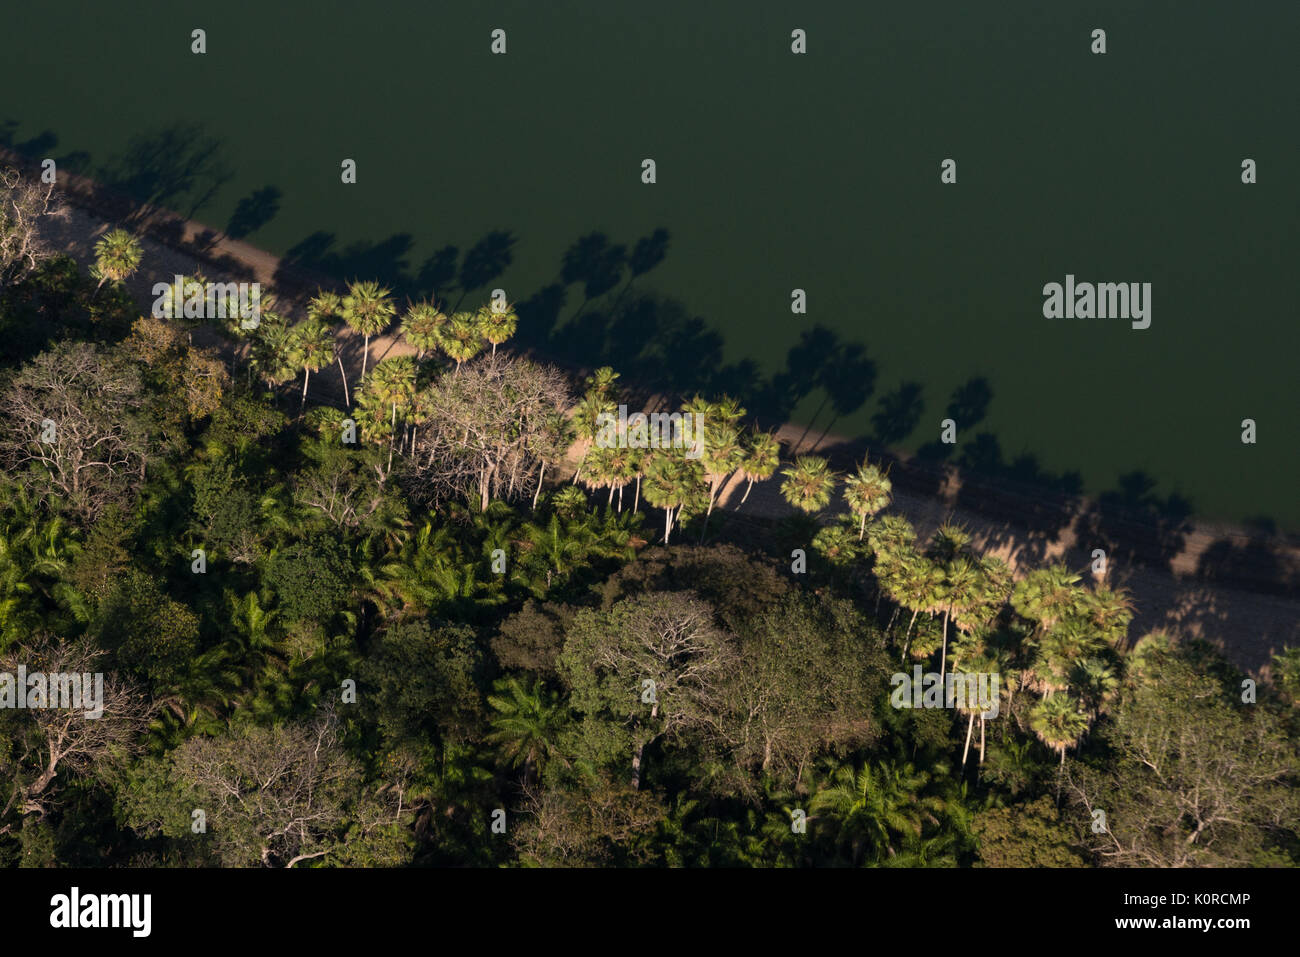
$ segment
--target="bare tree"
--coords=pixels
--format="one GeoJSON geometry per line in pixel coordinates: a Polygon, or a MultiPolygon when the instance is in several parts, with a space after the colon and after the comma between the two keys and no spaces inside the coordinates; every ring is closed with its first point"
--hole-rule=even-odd
{"type": "Polygon", "coordinates": [[[310,722],[269,728],[243,725],[218,738],[192,738],[173,754],[173,774],[203,804],[225,866],[290,866],[329,855],[342,863],[399,864],[402,840],[410,809],[401,783],[371,791],[362,783],[363,771],[344,750],[339,739],[339,721],[332,710],[326,710],[310,722]]]}
{"type": "Polygon", "coordinates": [[[146,459],[147,438],[141,409],[143,401],[140,373],[117,353],[101,350],[87,343],[64,344],[40,355],[22,369],[0,395],[0,466],[15,472],[37,499],[59,499],[84,519],[93,519],[110,503],[124,497],[131,475],[143,476],[146,459]]]}
{"type": "MultiPolygon", "coordinates": [[[[14,783],[0,819],[5,820],[16,807],[22,815],[45,816],[55,795],[55,780],[61,772],[69,771],[83,774],[116,765],[140,748],[141,737],[155,709],[140,687],[113,674],[102,673],[102,697],[96,703],[99,717],[88,716],[89,706],[75,708],[46,706],[21,713],[31,718],[14,738],[21,755],[15,763],[14,783]]],[[[15,646],[0,661],[0,671],[16,676],[21,664],[28,674],[95,675],[104,652],[86,638],[68,642],[42,635],[25,649],[15,646]]],[[[0,833],[7,833],[13,825],[12,821],[0,828],[0,833]]]]}
{"type": "Polygon", "coordinates": [[[53,194],[53,184],[43,184],[24,177],[16,168],[0,169],[0,290],[19,281],[35,268],[51,251],[41,232],[41,218],[57,213],[57,201],[53,194]]]}
{"type": "Polygon", "coordinates": [[[572,398],[565,378],[558,369],[499,353],[464,365],[456,375],[445,375],[430,391],[428,425],[422,429],[415,451],[415,489],[432,502],[463,495],[485,509],[491,498],[512,499],[529,497],[540,477],[538,450],[543,448],[557,413],[569,407],[572,398]]]}

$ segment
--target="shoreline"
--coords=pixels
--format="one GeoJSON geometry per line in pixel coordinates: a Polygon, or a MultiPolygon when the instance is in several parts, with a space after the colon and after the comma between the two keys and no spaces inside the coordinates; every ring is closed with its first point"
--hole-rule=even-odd
{"type": "MultiPolygon", "coordinates": [[[[1191,516],[1184,520],[1137,513],[1084,496],[1069,496],[1002,477],[975,475],[950,465],[871,449],[864,442],[789,423],[777,428],[787,460],[797,454],[823,454],[841,471],[869,451],[872,461],[889,464],[895,484],[893,509],[911,519],[922,538],[950,517],[973,530],[976,546],[1007,559],[1012,565],[1064,561],[1074,569],[1087,569],[1099,534],[1114,542],[1111,583],[1129,588],[1137,605],[1133,633],[1164,627],[1186,637],[1204,636],[1221,645],[1237,663],[1257,671],[1273,653],[1300,642],[1300,536],[1294,533],[1256,531],[1243,526],[1191,516]]],[[[166,210],[133,204],[86,178],[60,171],[56,185],[66,217],[48,236],[56,250],[88,263],[95,238],[113,225],[123,225],[139,235],[148,257],[160,265],[149,274],[202,271],[212,280],[237,279],[275,287],[288,317],[300,314],[302,298],[320,286],[339,289],[339,281],[285,264],[272,254],[166,210]]],[[[732,505],[728,514],[782,517],[795,511],[781,499],[776,480],[757,483],[743,509],[735,511],[745,483],[734,474],[719,492],[719,509],[732,505]]],[[[370,362],[416,351],[391,334],[371,339],[370,362]]],[[[340,333],[344,365],[360,371],[362,342],[345,328],[340,333]]],[[[341,382],[334,367],[313,377],[313,385],[341,399],[341,382]]],[[[668,399],[642,383],[626,383],[636,402],[668,399]]],[[[30,171],[33,163],[11,150],[0,146],[0,161],[30,171]]],[[[150,285],[137,275],[127,288],[146,303],[150,285]]],[[[579,376],[582,372],[541,350],[527,350],[579,376]]],[[[828,519],[844,508],[839,493],[825,513],[828,519]]]]}

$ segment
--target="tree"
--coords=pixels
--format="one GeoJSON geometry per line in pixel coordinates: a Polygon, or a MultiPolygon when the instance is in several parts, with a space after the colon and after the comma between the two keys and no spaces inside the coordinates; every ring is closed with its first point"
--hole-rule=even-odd
{"type": "Polygon", "coordinates": [[[124,281],[136,271],[142,258],[142,250],[138,241],[127,230],[115,229],[105,234],[95,245],[95,262],[91,274],[98,279],[96,290],[107,280],[124,281]]]}
{"type": "Polygon", "coordinates": [[[505,342],[515,334],[518,323],[518,318],[512,307],[507,306],[499,310],[494,307],[485,307],[480,312],[480,322],[484,337],[492,346],[492,355],[496,354],[497,346],[505,342]]]}
{"type": "Polygon", "coordinates": [[[748,483],[740,504],[744,504],[748,497],[755,481],[766,481],[774,474],[779,464],[780,444],[773,433],[754,432],[746,444],[745,455],[739,467],[741,475],[748,483]]]}
{"type": "Polygon", "coordinates": [[[436,502],[463,495],[485,510],[491,498],[531,495],[533,478],[541,476],[538,454],[546,449],[547,436],[552,434],[555,414],[571,402],[565,377],[555,368],[504,354],[484,357],[464,367],[458,375],[443,376],[429,390],[429,424],[421,433],[413,482],[417,493],[426,500],[436,502]]]}
{"type": "Polygon", "coordinates": [[[53,184],[43,184],[27,179],[15,168],[0,169],[0,290],[15,284],[37,268],[38,264],[50,255],[51,250],[42,230],[43,217],[58,214],[53,184]]]}
{"type": "Polygon", "coordinates": [[[307,722],[270,727],[242,724],[215,738],[193,737],[170,754],[166,772],[166,797],[152,804],[138,799],[129,803],[128,820],[136,830],[179,836],[188,823],[188,814],[178,815],[176,808],[202,807],[206,814],[211,844],[222,866],[292,867],[319,859],[335,864],[398,865],[408,858],[410,810],[403,783],[397,780],[378,787],[367,785],[362,767],[342,748],[338,718],[327,710],[307,722]]]}
{"type": "Polygon", "coordinates": [[[484,344],[484,331],[481,323],[474,313],[460,312],[452,315],[443,330],[441,345],[442,349],[456,364],[457,375],[462,365],[482,351],[484,344]]]}
{"type": "Polygon", "coordinates": [[[589,760],[613,766],[630,758],[632,788],[640,788],[646,746],[656,741],[716,729],[725,705],[724,686],[737,662],[733,640],[714,624],[712,607],[687,593],[659,593],[622,600],[606,612],[585,609],[579,612],[568,632],[559,662],[560,673],[570,691],[572,707],[582,715],[579,749],[589,760]]]}
{"type": "Polygon", "coordinates": [[[30,674],[91,675],[102,674],[102,695],[94,703],[78,708],[56,707],[32,708],[23,712],[23,722],[12,739],[17,751],[11,791],[0,815],[0,834],[9,833],[15,826],[9,815],[16,810],[20,816],[35,815],[37,820],[48,814],[54,797],[56,777],[67,773],[88,775],[114,767],[144,746],[142,735],[155,709],[138,687],[114,674],[101,671],[104,653],[85,638],[68,641],[40,634],[25,648],[13,647],[0,661],[0,672],[15,676],[20,665],[30,674]],[[86,711],[103,708],[99,718],[87,718],[86,711]]]}
{"type": "Polygon", "coordinates": [[[330,329],[319,320],[309,319],[297,327],[293,333],[291,352],[297,363],[304,369],[304,385],[299,407],[304,406],[308,391],[309,377],[312,372],[318,372],[333,360],[335,347],[334,337],[330,329]]]}
{"type": "Polygon", "coordinates": [[[422,360],[427,353],[439,347],[448,317],[429,302],[422,302],[410,306],[401,322],[401,332],[406,341],[417,349],[417,359],[422,360]]]}
{"type": "Polygon", "coordinates": [[[855,473],[846,478],[845,496],[851,512],[860,519],[859,532],[859,541],[864,537],[867,520],[889,505],[891,498],[892,482],[879,468],[864,461],[855,473]]]}
{"type": "Polygon", "coordinates": [[[341,316],[352,331],[363,336],[363,363],[361,379],[365,380],[369,351],[369,342],[372,336],[382,333],[388,326],[396,314],[396,308],[392,302],[390,290],[375,282],[354,282],[349,285],[347,295],[342,298],[340,306],[341,316]]]}
{"type": "Polygon", "coordinates": [[[522,767],[522,777],[525,788],[544,770],[547,761],[554,755],[561,730],[567,722],[567,709],[556,694],[537,681],[527,684],[517,677],[512,676],[499,680],[494,686],[494,693],[487,695],[487,703],[495,713],[491,720],[492,731],[484,739],[498,748],[511,767],[522,767]]]}
{"type": "Polygon", "coordinates": [[[132,477],[143,476],[149,446],[147,426],[143,416],[144,397],[139,370],[120,354],[85,343],[65,343],[43,353],[21,369],[0,395],[0,461],[38,500],[67,505],[79,517],[90,522],[111,502],[125,500],[132,477]]]}
{"type": "Polygon", "coordinates": [[[1066,750],[1076,746],[1087,727],[1087,719],[1080,709],[1078,702],[1067,695],[1058,695],[1039,701],[1030,712],[1029,720],[1030,728],[1043,744],[1059,755],[1063,769],[1066,750]]]}
{"type": "Polygon", "coordinates": [[[821,510],[829,504],[834,488],[836,477],[825,458],[816,456],[801,456],[791,465],[786,467],[781,491],[788,503],[810,514],[821,510]]]}
{"type": "Polygon", "coordinates": [[[1300,746],[1286,722],[1287,715],[1264,704],[1241,705],[1239,676],[1225,670],[1217,655],[1189,644],[1176,649],[1155,641],[1148,646],[1142,672],[1099,728],[1099,744],[1114,757],[1104,763],[1070,761],[1064,770],[1065,790],[1075,811],[1070,817],[1080,822],[1076,833],[1104,866],[1156,868],[1282,866],[1293,863],[1285,849],[1296,847],[1300,802],[1294,779],[1300,763],[1300,746]],[[1106,830],[1096,834],[1091,827],[1096,809],[1105,810],[1106,830]]]}

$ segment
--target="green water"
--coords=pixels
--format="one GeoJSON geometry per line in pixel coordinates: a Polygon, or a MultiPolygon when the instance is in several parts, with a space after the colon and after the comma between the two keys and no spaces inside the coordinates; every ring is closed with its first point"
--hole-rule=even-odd
{"type": "Polygon", "coordinates": [[[600,361],[681,388],[732,389],[771,424],[782,416],[912,450],[936,442],[954,390],[975,377],[988,384],[987,402],[958,412],[959,444],[947,457],[997,468],[1021,457],[1020,475],[1077,473],[1086,492],[1105,492],[1131,471],[1147,473],[1156,499],[1181,495],[1203,517],[1271,520],[1300,529],[1295,372],[1300,139],[1296,119],[1300,6],[1292,2],[934,3],[611,2],[291,4],[136,1],[124,8],[80,2],[6,9],[0,109],[11,142],[146,193],[175,178],[167,202],[223,229],[241,200],[268,185],[280,191],[277,210],[248,240],[347,276],[381,275],[406,292],[477,303],[498,285],[525,307],[521,337],[583,363],[600,361]],[[582,283],[567,284],[564,307],[547,310],[535,294],[558,281],[566,249],[591,232],[628,247],[660,227],[669,233],[665,258],[652,269],[585,304],[582,283]],[[1082,281],[1152,282],[1152,328],[1137,332],[1122,320],[1044,320],[1041,287],[1070,273],[1082,281]],[[495,231],[508,232],[509,265],[466,294],[454,274],[471,248],[495,231]],[[921,387],[911,416],[880,417],[881,405],[907,381],[921,387]],[[671,300],[630,314],[625,307],[646,292],[671,300]],[[808,290],[808,315],[791,315],[790,291],[808,290]],[[192,28],[207,29],[208,54],[190,54],[192,28]],[[940,161],[957,159],[958,184],[940,184],[940,161]],[[358,161],[358,184],[340,184],[341,159],[358,161]],[[505,28],[509,53],[492,57],[489,33],[505,28]],[[808,54],[790,54],[790,30],[807,30],[808,54]],[[1242,158],[1259,162],[1259,183],[1241,184],[1242,158]],[[1241,419],[1258,420],[1258,444],[1240,442],[1241,419]],[[1107,30],[1107,54],[1089,52],[1093,28],[1107,30]],[[658,183],[640,182],[644,157],[656,159],[658,183]],[[456,246],[450,274],[436,254],[456,246]]]}

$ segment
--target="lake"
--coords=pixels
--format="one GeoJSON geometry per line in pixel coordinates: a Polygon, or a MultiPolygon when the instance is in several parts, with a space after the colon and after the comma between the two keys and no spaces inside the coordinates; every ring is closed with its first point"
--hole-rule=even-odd
{"type": "Polygon", "coordinates": [[[1116,490],[1152,508],[1185,501],[1198,516],[1300,529],[1295,266],[1300,249],[1299,4],[1180,2],[976,5],[955,0],[895,4],[558,0],[535,2],[220,4],[138,0],[124,7],[76,2],[6,9],[0,96],[4,140],[342,278],[384,278],[402,294],[477,306],[498,286],[521,307],[520,339],[580,364],[604,364],[677,390],[738,394],[766,426],[785,420],[990,472],[1096,494],[1116,490]],[[1148,329],[1118,318],[1044,318],[1045,284],[1150,283],[1148,329]],[[192,29],[206,30],[207,54],[191,54],[192,29]],[[356,185],[341,183],[342,160],[357,161],[356,185]],[[943,419],[955,420],[956,445],[939,442],[943,419]],[[791,53],[793,29],[806,31],[806,54],[791,53]],[[505,30],[506,54],[491,53],[492,30],[505,30]],[[1241,442],[1245,418],[1256,420],[1257,442],[1241,442]],[[1242,183],[1244,159],[1257,163],[1257,183],[1242,183]],[[806,314],[791,312],[794,289],[806,292],[806,314]],[[955,160],[956,183],[941,182],[943,160],[955,160]],[[1096,28],[1106,31],[1106,53],[1092,53],[1096,28]],[[655,183],[641,181],[644,159],[655,160],[655,183]]]}

